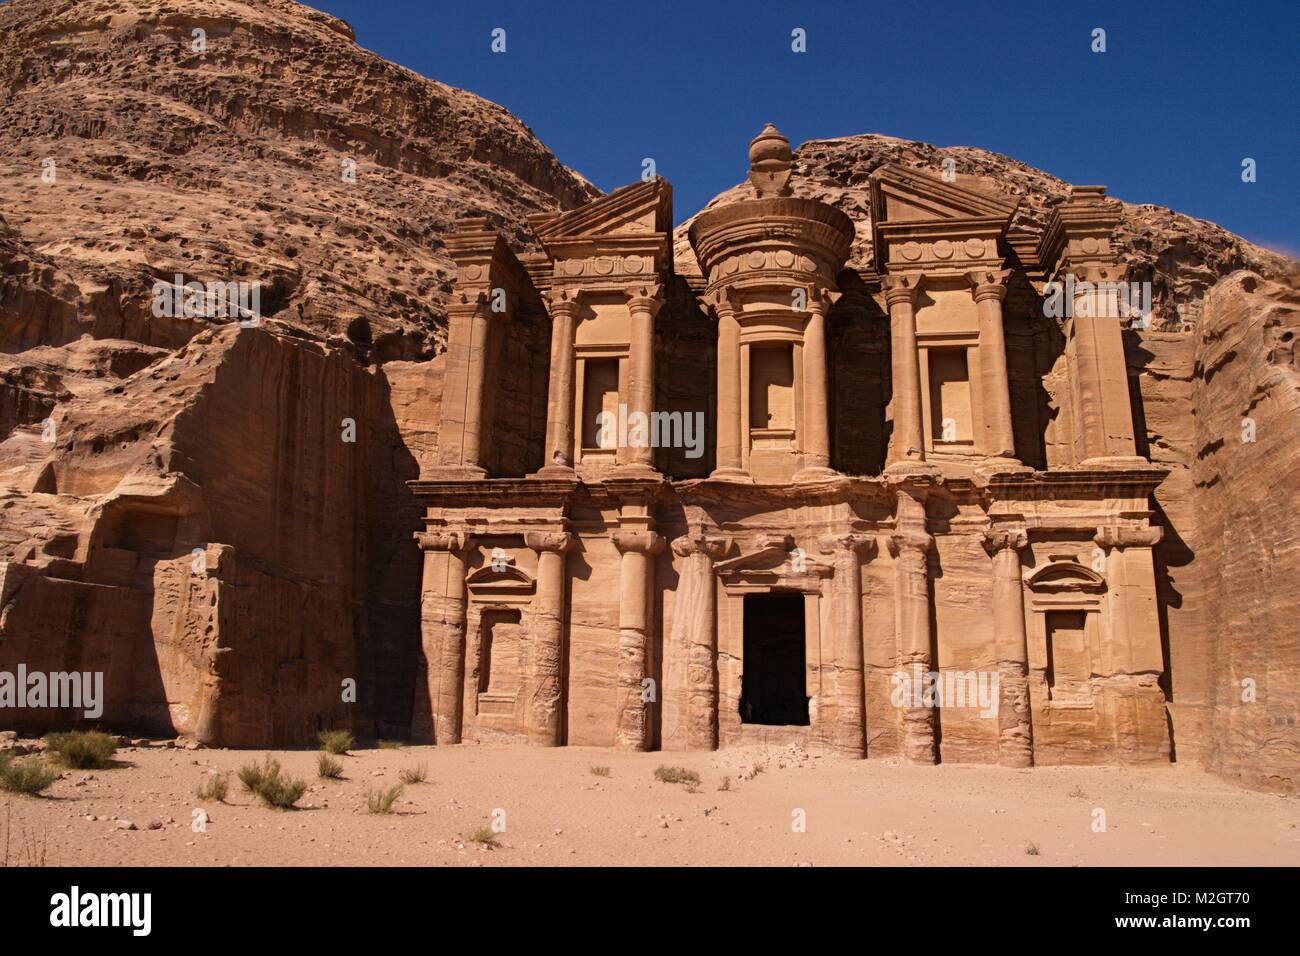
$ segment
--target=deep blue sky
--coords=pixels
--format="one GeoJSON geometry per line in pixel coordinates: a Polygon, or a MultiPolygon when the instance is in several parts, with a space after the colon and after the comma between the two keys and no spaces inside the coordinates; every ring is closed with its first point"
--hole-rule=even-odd
{"type": "Polygon", "coordinates": [[[930,0],[882,2],[571,2],[432,2],[428,0],[314,0],[314,5],[351,22],[361,45],[418,72],[501,103],[528,124],[559,158],[607,190],[639,178],[643,156],[655,157],[659,173],[673,182],[678,222],[745,175],[747,141],[770,120],[795,142],[874,131],[944,145],[974,145],[1010,155],[1075,183],[1106,183],[1112,194],[1129,201],[1156,203],[1217,222],[1249,239],[1297,254],[1300,241],[1300,1],[1225,3],[994,2],[930,0]],[[489,35],[495,26],[507,30],[507,53],[492,54],[489,35]],[[791,30],[806,29],[808,53],[791,53],[791,30]],[[1090,52],[1092,28],[1106,29],[1107,53],[1090,52]],[[1240,181],[1244,157],[1257,160],[1257,183],[1240,181]]]}

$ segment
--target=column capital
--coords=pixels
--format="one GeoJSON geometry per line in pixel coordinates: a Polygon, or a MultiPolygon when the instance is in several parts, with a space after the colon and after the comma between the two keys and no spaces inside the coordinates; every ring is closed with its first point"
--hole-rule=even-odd
{"type": "Polygon", "coordinates": [[[881,278],[881,285],[887,305],[891,309],[896,305],[905,303],[909,305],[914,304],[916,297],[922,287],[924,276],[904,274],[902,275],[888,275],[881,278]]]}
{"type": "Polygon", "coordinates": [[[833,306],[842,298],[843,293],[820,284],[805,286],[807,298],[807,311],[825,317],[833,306]]]}
{"type": "Polygon", "coordinates": [[[1103,526],[1098,528],[1093,540],[1102,548],[1108,551],[1114,549],[1122,550],[1131,547],[1153,548],[1163,539],[1163,528],[1158,526],[1135,527],[1131,526],[1103,526]]]}
{"type": "Polygon", "coordinates": [[[576,314],[583,291],[579,289],[556,288],[541,294],[549,313],[552,317],[558,312],[567,314],[571,316],[576,314]]]}
{"type": "Polygon", "coordinates": [[[977,303],[989,299],[1000,301],[1004,298],[1007,292],[1008,280],[1013,270],[1008,269],[1004,270],[978,269],[966,273],[967,280],[971,283],[974,299],[977,303]]]}
{"type": "Polygon", "coordinates": [[[896,532],[890,535],[888,539],[888,546],[891,556],[896,558],[905,552],[927,554],[933,545],[934,538],[924,531],[908,529],[896,532]]]}
{"type": "Polygon", "coordinates": [[[474,544],[472,535],[464,531],[440,529],[421,532],[415,532],[413,536],[422,550],[427,551],[436,551],[459,552],[467,551],[474,544]]]}
{"type": "Polygon", "coordinates": [[[993,555],[1000,551],[1008,549],[1018,551],[1028,546],[1028,535],[1026,530],[1022,528],[993,528],[984,532],[983,539],[983,546],[989,554],[993,555]]]}
{"type": "Polygon", "coordinates": [[[671,543],[672,551],[681,558],[697,553],[703,553],[713,560],[720,558],[726,552],[726,541],[723,537],[710,535],[699,529],[693,529],[686,534],[676,538],[671,543]]]}
{"type": "Polygon", "coordinates": [[[651,555],[659,553],[664,545],[664,539],[655,532],[646,531],[619,530],[610,533],[610,539],[622,554],[637,553],[651,555]]]}
{"type": "Polygon", "coordinates": [[[824,554],[832,554],[845,551],[857,554],[870,554],[877,544],[872,536],[852,533],[839,533],[822,536],[819,540],[819,551],[824,554]]]}
{"type": "Polygon", "coordinates": [[[570,550],[576,542],[576,538],[572,533],[561,531],[533,531],[525,533],[524,538],[526,546],[539,553],[544,552],[551,552],[563,555],[570,550]]]}
{"type": "Polygon", "coordinates": [[[653,318],[664,305],[663,290],[663,285],[655,284],[634,287],[628,290],[628,307],[631,312],[648,312],[653,318]]]}
{"type": "Polygon", "coordinates": [[[728,286],[716,289],[703,296],[706,304],[714,314],[715,318],[720,318],[733,315],[741,311],[741,305],[738,294],[734,288],[728,286]]]}

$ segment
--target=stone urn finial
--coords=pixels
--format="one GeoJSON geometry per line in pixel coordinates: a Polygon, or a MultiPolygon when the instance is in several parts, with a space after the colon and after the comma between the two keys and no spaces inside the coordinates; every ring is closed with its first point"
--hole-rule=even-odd
{"type": "Polygon", "coordinates": [[[749,177],[758,198],[791,195],[790,184],[792,166],[792,152],[789,141],[775,126],[769,123],[750,144],[749,155],[751,165],[749,177]]]}

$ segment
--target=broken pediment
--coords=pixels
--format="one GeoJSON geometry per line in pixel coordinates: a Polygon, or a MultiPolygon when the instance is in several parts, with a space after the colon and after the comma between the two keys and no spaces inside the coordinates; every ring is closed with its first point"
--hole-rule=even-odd
{"type": "Polygon", "coordinates": [[[999,265],[1001,261],[1000,245],[1019,202],[992,196],[909,169],[887,165],[871,175],[871,212],[875,265],[879,272],[913,270],[946,272],[999,265]]]}
{"type": "Polygon", "coordinates": [[[913,170],[891,165],[876,170],[871,177],[872,222],[883,223],[992,219],[1009,221],[1019,202],[995,197],[913,170]]]}
{"type": "Polygon", "coordinates": [[[583,260],[593,256],[616,254],[632,256],[639,254],[654,257],[653,267],[645,272],[658,272],[667,267],[671,248],[672,214],[672,189],[665,179],[657,178],[631,184],[573,210],[530,216],[529,221],[533,231],[551,259],[558,264],[566,260],[583,260]]]}

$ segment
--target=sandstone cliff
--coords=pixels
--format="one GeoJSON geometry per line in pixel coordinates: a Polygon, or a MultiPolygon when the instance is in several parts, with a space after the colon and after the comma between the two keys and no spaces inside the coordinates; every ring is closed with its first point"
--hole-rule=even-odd
{"type": "Polygon", "coordinates": [[[6,261],[0,292],[7,315],[0,342],[6,350],[69,341],[84,332],[176,348],[197,331],[194,320],[162,320],[150,314],[152,284],[179,274],[201,281],[260,281],[263,313],[332,336],[349,335],[381,358],[426,358],[434,349],[451,277],[440,239],[452,219],[484,214],[522,243],[525,214],[576,205],[597,193],[586,181],[559,163],[520,121],[496,104],[413,73],[360,48],[347,23],[288,0],[167,0],[20,0],[0,6],[0,130],[0,254],[6,261]],[[204,52],[195,52],[195,30],[203,31],[204,52]]]}
{"type": "MultiPolygon", "coordinates": [[[[287,0],[238,3],[225,0],[18,0],[0,7],[0,664],[104,669],[118,705],[108,720],[243,745],[306,739],[320,724],[356,721],[358,730],[400,736],[409,728],[418,638],[419,555],[409,536],[420,514],[403,483],[437,456],[443,310],[452,278],[441,235],[461,215],[486,215],[526,248],[526,213],[576,206],[596,193],[502,108],[402,69],[358,48],[347,24],[287,0]],[[258,281],[264,286],[262,327],[151,315],[151,287],[179,273],[202,281],[258,281]],[[361,718],[339,706],[341,680],[357,679],[361,718]],[[205,30],[206,52],[193,50],[194,29],[205,30]]],[[[1288,615],[1296,591],[1296,405],[1294,264],[1206,222],[1153,206],[1126,205],[1119,238],[1133,279],[1153,282],[1154,327],[1125,333],[1143,453],[1172,470],[1155,502],[1166,533],[1159,568],[1176,753],[1256,785],[1295,788],[1299,654],[1288,615]],[[1255,682],[1256,703],[1241,701],[1244,679],[1255,682]],[[1245,418],[1255,419],[1255,441],[1241,441],[1245,418]]],[[[1024,199],[1015,226],[1024,249],[1069,184],[998,154],[869,135],[807,143],[796,152],[796,190],[842,208],[858,230],[850,264],[863,266],[871,254],[867,175],[886,161],[937,172],[948,158],[964,184],[1024,199]]],[[[865,388],[843,399],[846,419],[867,421],[880,395],[865,388]]],[[[1009,348],[1032,352],[1028,315],[1010,314],[1009,348]]],[[[678,230],[677,268],[693,269],[685,224],[678,230]]],[[[738,199],[740,186],[709,205],[738,199]]]]}

